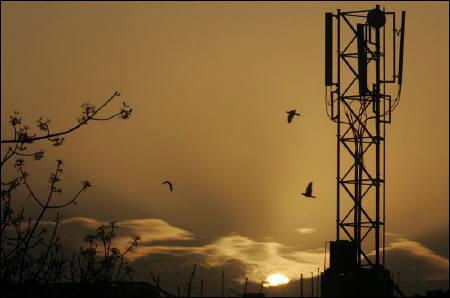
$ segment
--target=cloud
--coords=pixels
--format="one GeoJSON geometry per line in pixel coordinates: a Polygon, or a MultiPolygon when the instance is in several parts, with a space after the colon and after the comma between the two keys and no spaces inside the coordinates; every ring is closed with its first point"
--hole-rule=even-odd
{"type": "MultiPolygon", "coordinates": [[[[141,244],[145,247],[153,244],[158,241],[184,241],[193,239],[193,235],[187,231],[173,226],[165,221],[158,219],[134,219],[130,220],[124,220],[117,223],[118,228],[116,237],[113,244],[117,247],[125,250],[133,236],[139,235],[141,239],[141,244]]],[[[84,238],[86,235],[94,233],[98,227],[108,224],[108,222],[92,218],[82,217],[73,217],[62,221],[59,228],[61,237],[63,243],[73,247],[78,247],[83,244],[84,238]]],[[[42,225],[54,225],[54,222],[44,221],[42,225]]]]}
{"type": "MultiPolygon", "coordinates": [[[[137,262],[142,258],[152,255],[166,255],[174,257],[194,257],[205,266],[214,267],[219,267],[232,260],[237,261],[242,265],[250,281],[259,283],[266,279],[268,275],[279,272],[292,279],[297,277],[302,272],[307,273],[318,270],[323,261],[323,249],[318,249],[299,251],[292,247],[273,241],[256,241],[241,235],[229,235],[218,238],[212,242],[201,245],[195,243],[190,245],[185,242],[195,240],[194,233],[175,227],[160,219],[130,219],[117,222],[119,229],[113,244],[122,249],[126,249],[132,235],[139,235],[141,239],[140,245],[126,256],[130,262],[137,262]]],[[[92,218],[80,217],[75,217],[63,220],[60,228],[63,235],[63,241],[70,242],[73,247],[79,247],[83,240],[85,235],[93,233],[99,226],[107,224],[107,222],[92,218]]]]}
{"type": "Polygon", "coordinates": [[[135,220],[128,220],[120,221],[118,224],[123,234],[130,235],[139,235],[143,244],[150,244],[157,241],[184,241],[193,239],[193,234],[185,230],[172,226],[168,223],[162,220],[158,219],[139,219],[135,220]]]}
{"type": "MultiPolygon", "coordinates": [[[[294,281],[302,273],[306,276],[323,266],[324,254],[323,248],[314,248],[307,250],[303,250],[268,239],[261,241],[257,241],[243,235],[235,234],[222,236],[207,242],[200,243],[193,233],[171,225],[166,221],[158,219],[129,219],[117,223],[119,227],[115,245],[121,248],[126,248],[132,235],[140,235],[142,240],[139,246],[127,256],[128,260],[142,271],[147,273],[141,276],[148,276],[148,263],[152,264],[154,272],[160,272],[164,274],[173,274],[181,278],[189,272],[192,265],[197,264],[205,272],[213,272],[220,277],[220,269],[227,267],[233,272],[226,276],[235,282],[242,282],[243,276],[248,277],[250,282],[258,284],[265,280],[270,274],[281,273],[294,281]]],[[[419,283],[448,280],[449,264],[448,260],[429,249],[419,242],[408,239],[401,235],[389,234],[390,241],[386,247],[386,256],[387,268],[393,272],[402,272],[403,287],[409,288],[409,294],[417,293],[419,283]],[[413,285],[409,287],[408,282],[413,285]]],[[[75,217],[64,220],[61,224],[61,237],[65,243],[71,243],[72,248],[77,249],[87,234],[92,234],[98,226],[108,223],[94,218],[75,217]]],[[[298,228],[298,232],[303,235],[313,233],[316,229],[310,228],[298,228]]]]}
{"type": "Polygon", "coordinates": [[[207,256],[207,261],[210,266],[218,266],[225,261],[231,259],[239,260],[246,265],[246,270],[250,281],[256,282],[260,282],[266,279],[268,275],[275,273],[282,273],[291,279],[298,277],[301,272],[307,272],[314,271],[319,267],[323,259],[323,249],[299,251],[292,247],[276,242],[259,242],[243,236],[235,235],[223,237],[212,243],[204,247],[204,252],[207,256]]]}
{"type": "MultiPolygon", "coordinates": [[[[205,266],[214,267],[220,267],[227,262],[234,260],[242,264],[242,269],[251,282],[258,283],[265,279],[268,275],[278,272],[283,273],[291,279],[297,279],[300,273],[307,274],[316,271],[318,267],[322,268],[324,256],[322,248],[306,250],[300,250],[275,241],[256,241],[241,235],[229,235],[218,238],[212,242],[201,246],[171,245],[141,247],[139,257],[144,257],[148,255],[165,255],[179,258],[194,259],[205,266]]],[[[387,268],[393,272],[402,271],[402,280],[441,280],[448,279],[449,265],[448,259],[438,255],[419,242],[410,240],[391,233],[391,242],[386,248],[387,268]]]]}
{"type": "MultiPolygon", "coordinates": [[[[393,274],[401,273],[401,289],[407,295],[414,295],[420,293],[424,294],[424,289],[428,289],[440,288],[444,289],[448,288],[449,260],[444,257],[439,255],[419,242],[408,239],[402,235],[390,233],[388,242],[385,249],[386,259],[386,268],[393,274]]],[[[368,256],[372,257],[376,254],[373,250],[368,256]]]]}
{"type": "Polygon", "coordinates": [[[403,267],[403,271],[406,278],[412,279],[431,280],[441,280],[448,279],[449,269],[449,260],[437,254],[420,243],[415,241],[409,240],[405,238],[398,238],[390,243],[386,248],[386,254],[391,261],[391,264],[396,267],[403,267]],[[403,260],[409,260],[406,262],[399,264],[403,260]]]}
{"type": "MultiPolygon", "coordinates": [[[[120,228],[119,231],[119,238],[122,234],[133,235],[138,234],[141,238],[142,242],[164,241],[169,240],[190,240],[194,236],[189,232],[171,225],[165,221],[158,219],[133,219],[131,220],[124,220],[117,223],[120,228]]],[[[94,230],[101,225],[107,224],[109,222],[83,217],[75,217],[62,221],[62,225],[83,225],[94,230]]]]}
{"type": "Polygon", "coordinates": [[[385,235],[390,238],[394,238],[405,237],[402,235],[397,233],[389,232],[385,232],[385,235]]]}
{"type": "Polygon", "coordinates": [[[316,229],[314,228],[309,228],[305,227],[303,228],[297,228],[296,231],[301,234],[310,234],[316,231],[316,229]]]}
{"type": "Polygon", "coordinates": [[[315,272],[323,263],[323,249],[318,249],[299,251],[292,247],[287,246],[277,242],[259,242],[243,236],[237,235],[231,235],[218,238],[212,243],[201,246],[173,246],[169,245],[161,246],[150,246],[138,247],[130,257],[134,260],[153,254],[169,255],[179,257],[183,256],[190,257],[193,255],[202,256],[201,261],[203,265],[211,267],[220,267],[227,262],[233,260],[238,261],[243,264],[244,270],[250,281],[257,283],[264,281],[270,274],[277,273],[282,273],[291,279],[298,277],[300,273],[304,273],[315,272]]]}
{"type": "MultiPolygon", "coordinates": [[[[291,279],[298,277],[300,273],[307,273],[318,270],[323,261],[323,248],[300,251],[292,247],[273,241],[256,241],[244,236],[234,234],[220,237],[206,244],[200,245],[191,232],[175,227],[160,219],[132,219],[118,222],[119,230],[113,244],[122,249],[126,248],[132,236],[138,234],[141,238],[141,242],[138,247],[126,256],[129,261],[137,263],[141,259],[153,255],[165,255],[173,257],[190,258],[207,267],[220,267],[231,261],[237,261],[242,267],[251,282],[259,283],[265,280],[269,274],[282,273],[291,279]],[[187,241],[193,241],[190,245],[187,241]]],[[[69,242],[74,249],[81,245],[85,235],[93,233],[98,227],[107,223],[107,222],[91,218],[81,217],[74,217],[62,221],[60,229],[64,243],[69,242]]]]}

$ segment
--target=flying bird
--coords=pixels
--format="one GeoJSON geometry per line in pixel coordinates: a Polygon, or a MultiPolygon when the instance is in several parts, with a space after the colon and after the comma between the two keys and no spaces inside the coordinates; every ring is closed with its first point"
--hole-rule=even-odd
{"type": "Polygon", "coordinates": [[[171,182],[166,180],[167,181],[165,181],[161,184],[168,184],[170,191],[173,192],[173,186],[171,182]]]}
{"type": "Polygon", "coordinates": [[[291,123],[293,118],[295,117],[293,116],[300,116],[300,114],[295,112],[297,111],[295,109],[293,110],[287,111],[288,117],[288,123],[291,123]]]}
{"type": "Polygon", "coordinates": [[[302,195],[306,196],[304,197],[312,198],[316,198],[316,197],[312,195],[312,187],[313,183],[311,182],[310,182],[307,187],[305,193],[302,193],[302,195]]]}

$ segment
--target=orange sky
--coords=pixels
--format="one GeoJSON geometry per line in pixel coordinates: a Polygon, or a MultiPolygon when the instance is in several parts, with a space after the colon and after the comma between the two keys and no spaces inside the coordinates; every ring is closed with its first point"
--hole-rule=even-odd
{"type": "MultiPolygon", "coordinates": [[[[35,172],[35,188],[45,190],[47,177],[36,174],[50,171],[56,158],[65,160],[65,188],[69,194],[86,177],[96,186],[83,196],[78,205],[65,210],[66,217],[79,216],[110,220],[157,218],[202,237],[219,237],[234,233],[259,241],[274,241],[301,249],[323,248],[324,240],[333,240],[335,229],[335,205],[336,127],[325,115],[323,80],[324,13],[339,8],[346,10],[372,7],[375,3],[353,2],[176,3],[140,2],[89,3],[1,2],[1,91],[2,139],[9,134],[7,120],[12,111],[20,111],[30,124],[43,114],[51,119],[53,131],[64,129],[75,123],[83,101],[99,104],[117,90],[133,109],[131,120],[92,124],[67,137],[66,144],[56,149],[43,145],[48,155],[35,172]],[[319,200],[305,201],[299,196],[309,181],[313,181],[319,200]],[[296,108],[303,115],[290,125],[286,123],[286,109],[296,108]],[[171,194],[160,183],[167,179],[173,180],[175,191],[171,194]],[[298,228],[314,228],[314,234],[298,234],[298,228]]],[[[387,231],[421,243],[446,258],[448,271],[449,146],[448,39],[448,2],[379,2],[389,10],[407,10],[405,61],[402,98],[391,125],[387,127],[387,231]]]]}

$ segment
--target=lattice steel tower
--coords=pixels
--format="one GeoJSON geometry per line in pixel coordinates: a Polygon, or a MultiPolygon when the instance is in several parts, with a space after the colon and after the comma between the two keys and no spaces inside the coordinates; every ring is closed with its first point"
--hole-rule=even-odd
{"type": "MultiPolygon", "coordinates": [[[[340,296],[331,294],[341,290],[350,295],[355,294],[364,296],[364,289],[356,289],[349,280],[348,290],[343,289],[345,281],[340,279],[341,289],[334,289],[333,273],[350,273],[370,284],[371,274],[380,275],[389,277],[389,272],[384,269],[385,259],[384,249],[385,243],[385,173],[385,125],[391,123],[392,111],[397,107],[401,94],[405,24],[406,12],[402,11],[400,25],[396,24],[396,13],[383,10],[377,5],[375,9],[344,12],[338,9],[336,14],[325,13],[325,68],[326,104],[328,117],[337,124],[337,187],[336,240],[330,243],[330,266],[323,274],[322,296],[340,296]],[[395,97],[387,93],[392,91],[396,92],[395,97]]],[[[386,291],[378,293],[382,296],[389,296],[396,285],[392,284],[386,291]]],[[[386,284],[384,277],[380,282],[386,284]]]]}

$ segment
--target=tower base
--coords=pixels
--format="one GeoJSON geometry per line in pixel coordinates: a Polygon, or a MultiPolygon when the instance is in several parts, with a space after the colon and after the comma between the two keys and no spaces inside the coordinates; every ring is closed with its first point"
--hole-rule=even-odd
{"type": "Polygon", "coordinates": [[[394,297],[394,288],[395,286],[390,276],[390,272],[383,268],[372,268],[368,269],[362,268],[357,268],[351,271],[341,272],[330,267],[321,274],[321,297],[394,297]]]}

